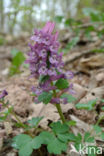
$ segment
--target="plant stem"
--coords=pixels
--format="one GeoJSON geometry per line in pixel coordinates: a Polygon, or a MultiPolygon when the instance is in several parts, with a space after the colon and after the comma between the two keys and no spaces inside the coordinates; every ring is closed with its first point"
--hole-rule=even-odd
{"type": "MultiPolygon", "coordinates": [[[[62,111],[61,106],[60,104],[55,104],[55,105],[57,109],[61,119],[64,124],[66,121],[62,111]]],[[[53,90],[53,93],[54,97],[58,97],[57,96],[56,90],[53,90]]],[[[53,86],[53,83],[52,84],[53,86]]]]}
{"type": "Polygon", "coordinates": [[[96,125],[100,125],[99,124],[104,118],[104,116],[100,117],[102,118],[99,118],[96,124],[96,125]]]}
{"type": "MultiPolygon", "coordinates": [[[[26,127],[25,126],[17,116],[14,111],[11,111],[12,116],[14,116],[17,121],[21,126],[24,130],[26,127]]],[[[27,130],[26,132],[33,138],[34,137],[32,133],[31,132],[27,130]]],[[[4,105],[6,104],[3,102],[2,102],[4,107],[8,109],[9,109],[8,105],[4,105]]]]}
{"type": "Polygon", "coordinates": [[[61,119],[63,123],[67,122],[65,120],[64,114],[63,116],[62,110],[60,104],[55,104],[55,105],[57,109],[61,119]]]}

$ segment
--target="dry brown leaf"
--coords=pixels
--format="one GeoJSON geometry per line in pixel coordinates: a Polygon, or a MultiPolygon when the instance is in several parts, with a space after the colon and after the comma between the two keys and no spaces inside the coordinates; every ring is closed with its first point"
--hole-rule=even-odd
{"type": "Polygon", "coordinates": [[[12,127],[10,123],[11,122],[6,122],[5,120],[4,125],[6,134],[8,135],[12,133],[12,127]]]}
{"type": "Polygon", "coordinates": [[[79,68],[83,71],[85,72],[85,70],[88,74],[90,71],[89,69],[94,69],[98,67],[104,67],[104,54],[97,54],[92,56],[91,56],[88,58],[81,58],[79,63],[79,67],[77,68],[79,68]]]}

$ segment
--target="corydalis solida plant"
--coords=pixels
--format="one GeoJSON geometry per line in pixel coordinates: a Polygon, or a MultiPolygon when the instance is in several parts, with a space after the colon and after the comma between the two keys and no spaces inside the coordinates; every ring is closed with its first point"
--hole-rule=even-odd
{"type": "Polygon", "coordinates": [[[55,24],[51,22],[47,22],[45,26],[42,30],[36,30],[35,29],[34,34],[31,38],[34,42],[34,44],[33,45],[29,44],[31,50],[28,54],[28,58],[26,61],[30,66],[31,76],[36,78],[40,79],[38,86],[34,86],[33,85],[32,90],[35,95],[35,103],[37,103],[42,102],[47,104],[49,102],[56,105],[57,108],[61,118],[64,123],[65,121],[65,120],[61,110],[60,103],[64,103],[64,104],[68,103],[68,101],[66,97],[65,98],[61,98],[62,93],[68,92],[72,94],[74,93],[73,86],[71,83],[69,86],[67,79],[71,79],[73,78],[73,74],[71,71],[65,72],[63,70],[64,64],[62,60],[62,57],[63,53],[58,53],[58,50],[60,45],[57,39],[58,39],[58,33],[57,31],[54,35],[53,33],[53,29],[54,31],[55,24]]]}
{"type": "MultiPolygon", "coordinates": [[[[65,73],[63,70],[64,64],[62,60],[62,53],[58,53],[59,43],[57,40],[58,34],[58,33],[53,34],[54,24],[55,23],[48,22],[45,27],[41,30],[40,31],[36,30],[35,29],[35,34],[30,38],[34,41],[35,41],[34,45],[30,45],[31,50],[28,55],[29,56],[26,62],[30,64],[31,76],[35,78],[35,77],[39,79],[39,81],[38,86],[33,86],[32,89],[35,95],[35,102],[37,103],[42,102],[46,104],[51,103],[55,105],[57,109],[61,119],[63,123],[62,124],[59,120],[58,122],[53,122],[53,123],[49,125],[50,129],[50,131],[43,130],[42,128],[38,128],[38,126],[39,122],[44,118],[42,117],[34,117],[30,120],[28,120],[26,124],[21,122],[21,121],[15,113],[12,107],[8,106],[8,102],[3,101],[5,97],[8,93],[4,90],[0,95],[0,101],[5,108],[7,108],[7,111],[3,113],[5,115],[0,117],[2,120],[6,120],[8,115],[11,114],[16,120],[17,121],[15,125],[24,129],[23,134],[20,134],[13,138],[13,142],[12,147],[19,150],[19,156],[29,156],[31,155],[33,150],[39,149],[43,144],[47,146],[47,149],[49,153],[56,154],[56,155],[66,151],[67,150],[67,146],[69,142],[75,142],[77,146],[79,142],[81,145],[84,141],[88,142],[89,140],[93,142],[93,137],[89,138],[90,134],[86,132],[85,136],[86,140],[82,139],[82,137],[79,133],[76,137],[73,133],[70,133],[69,128],[70,124],[71,125],[73,126],[73,122],[69,124],[70,123],[66,122],[60,106],[60,103],[64,103],[64,104],[68,103],[67,95],[62,97],[62,95],[66,92],[70,92],[68,93],[74,94],[73,87],[73,85],[68,83],[67,79],[72,79],[74,74],[70,71],[65,73]]],[[[102,119],[103,118],[99,119],[97,123],[99,123],[102,119]]],[[[40,149],[40,155],[42,155],[40,149]]]]}

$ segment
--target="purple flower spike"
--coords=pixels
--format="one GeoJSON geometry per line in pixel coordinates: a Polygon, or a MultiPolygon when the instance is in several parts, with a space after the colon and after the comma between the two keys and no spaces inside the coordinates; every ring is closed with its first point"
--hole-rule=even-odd
{"type": "MultiPolygon", "coordinates": [[[[51,22],[47,22],[43,29],[39,30],[35,29],[34,31],[34,35],[30,39],[34,41],[33,45],[29,44],[30,50],[29,54],[28,52],[28,57],[26,61],[29,65],[31,73],[31,77],[32,77],[36,78],[40,80],[38,85],[37,86],[32,88],[33,93],[35,93],[35,102],[38,103],[39,103],[38,98],[39,95],[43,93],[41,92],[49,92],[53,93],[53,90],[60,89],[54,84],[60,79],[71,79],[73,78],[73,74],[71,71],[65,72],[63,70],[64,64],[62,59],[63,53],[58,53],[58,51],[60,44],[58,40],[58,32],[54,33],[53,32],[55,25],[55,23],[51,22]]],[[[60,103],[64,103],[64,104],[68,103],[67,98],[63,98],[57,97],[58,98],[53,97],[50,102],[53,103],[59,104],[60,103]]],[[[74,94],[73,85],[71,84],[68,88],[63,90],[64,92],[68,92],[67,91],[72,94],[74,94]]]]}
{"type": "Polygon", "coordinates": [[[1,99],[8,95],[8,92],[5,90],[4,89],[0,95],[0,99],[1,99]]]}

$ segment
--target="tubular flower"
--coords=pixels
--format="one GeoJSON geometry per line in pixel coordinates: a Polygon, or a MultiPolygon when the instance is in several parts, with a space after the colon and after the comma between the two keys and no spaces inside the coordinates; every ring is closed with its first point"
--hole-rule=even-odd
{"type": "Polygon", "coordinates": [[[35,74],[38,78],[41,75],[56,75],[56,69],[57,71],[57,72],[63,67],[62,54],[58,54],[57,51],[59,47],[59,42],[57,41],[58,35],[58,33],[52,34],[55,24],[50,22],[47,22],[47,23],[43,29],[39,31],[37,30],[35,30],[34,35],[30,38],[36,43],[33,45],[29,45],[31,49],[31,50],[28,55],[30,57],[25,61],[30,64],[30,68],[32,76],[35,76],[35,74]]]}
{"type": "MultiPolygon", "coordinates": [[[[28,54],[28,58],[26,61],[26,63],[28,63],[30,67],[31,75],[32,77],[39,78],[45,76],[43,77],[48,77],[48,80],[44,80],[46,81],[42,83],[40,82],[38,86],[32,88],[32,91],[38,96],[44,91],[48,92],[49,91],[56,89],[57,89],[56,86],[53,86],[51,85],[53,81],[56,81],[60,79],[61,78],[68,79],[72,79],[73,77],[73,73],[70,71],[65,73],[63,70],[64,64],[62,60],[63,53],[58,53],[58,50],[60,45],[58,40],[58,32],[57,32],[53,34],[53,32],[55,25],[53,22],[47,22],[43,29],[39,30],[34,29],[34,34],[31,38],[31,39],[34,43],[33,45],[29,44],[30,48],[30,52],[28,54]]],[[[51,102],[57,101],[57,104],[60,100],[58,98],[56,99],[52,99],[51,102]]],[[[68,90],[72,90],[72,87],[69,87],[68,90]]],[[[63,102],[66,103],[67,101],[65,98],[63,102]]],[[[38,102],[36,97],[35,101],[37,101],[38,102]]]]}

